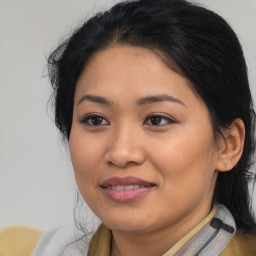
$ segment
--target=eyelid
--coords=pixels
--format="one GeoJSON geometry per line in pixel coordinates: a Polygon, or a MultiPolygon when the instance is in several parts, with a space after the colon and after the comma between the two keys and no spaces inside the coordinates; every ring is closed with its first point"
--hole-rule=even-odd
{"type": "MultiPolygon", "coordinates": [[[[171,124],[178,122],[176,121],[170,116],[166,114],[159,112],[154,112],[156,113],[152,113],[146,116],[145,120],[143,123],[143,124],[153,126],[163,126],[171,124]],[[166,120],[168,120],[166,124],[155,125],[151,124],[146,124],[147,121],[153,117],[160,117],[166,120]]],[[[81,118],[80,117],[79,122],[85,125],[90,126],[95,126],[95,127],[99,126],[110,125],[110,122],[101,114],[95,112],[93,113],[89,113],[85,115],[81,118]],[[93,117],[99,117],[103,119],[108,123],[106,124],[101,124],[97,125],[89,124],[86,122],[93,117]]]]}
{"type": "Polygon", "coordinates": [[[81,118],[80,117],[79,122],[85,125],[95,127],[100,126],[109,125],[110,123],[103,115],[95,112],[96,113],[89,113],[85,115],[81,118]],[[107,124],[96,125],[92,125],[85,122],[87,121],[91,118],[94,117],[100,117],[105,120],[106,120],[107,124]]]}
{"type": "Polygon", "coordinates": [[[147,126],[146,121],[150,120],[149,119],[149,118],[154,117],[160,117],[166,119],[170,120],[169,121],[167,124],[159,125],[149,125],[152,126],[163,126],[175,123],[177,123],[177,121],[175,119],[168,115],[160,112],[155,112],[157,113],[152,113],[146,116],[145,120],[143,124],[146,124],[147,126]]]}

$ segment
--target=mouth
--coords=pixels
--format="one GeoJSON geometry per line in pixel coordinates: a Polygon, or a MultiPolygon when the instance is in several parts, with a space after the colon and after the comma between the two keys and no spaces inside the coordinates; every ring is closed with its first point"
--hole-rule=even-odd
{"type": "Polygon", "coordinates": [[[116,186],[109,186],[106,188],[117,191],[121,191],[125,190],[125,191],[138,189],[141,188],[145,187],[146,186],[132,185],[123,186],[118,185],[116,186]]]}
{"type": "Polygon", "coordinates": [[[134,177],[128,176],[130,177],[122,177],[124,178],[117,177],[113,177],[101,183],[100,186],[105,196],[109,199],[116,202],[127,202],[135,200],[144,196],[152,190],[156,185],[156,184],[134,177]]]}

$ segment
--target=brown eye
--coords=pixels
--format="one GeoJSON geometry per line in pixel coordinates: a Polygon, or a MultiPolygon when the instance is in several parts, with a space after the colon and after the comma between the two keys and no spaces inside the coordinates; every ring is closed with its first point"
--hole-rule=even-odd
{"type": "Polygon", "coordinates": [[[83,120],[80,121],[84,124],[91,126],[97,126],[108,125],[109,123],[106,119],[99,115],[88,115],[90,116],[86,116],[83,120]]]}
{"type": "Polygon", "coordinates": [[[153,125],[157,125],[161,124],[162,118],[163,117],[155,116],[150,118],[150,123],[153,125]]]}
{"type": "Polygon", "coordinates": [[[153,126],[161,126],[169,124],[175,123],[172,119],[162,115],[152,115],[148,117],[144,123],[145,124],[153,126]]]}

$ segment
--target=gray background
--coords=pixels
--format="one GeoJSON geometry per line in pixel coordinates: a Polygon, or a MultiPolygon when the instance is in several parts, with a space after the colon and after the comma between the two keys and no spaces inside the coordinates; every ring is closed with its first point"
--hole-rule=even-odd
{"type": "MultiPolygon", "coordinates": [[[[73,205],[76,189],[71,165],[67,149],[61,145],[52,118],[51,108],[46,109],[51,90],[48,77],[44,77],[46,63],[45,58],[57,44],[63,36],[83,20],[87,16],[118,1],[102,0],[71,1],[57,0],[0,0],[0,136],[0,229],[5,226],[19,224],[33,226],[45,229],[62,225],[71,224],[73,220],[73,205]]],[[[204,0],[198,1],[226,18],[238,34],[244,49],[248,65],[251,84],[253,93],[256,99],[256,0],[204,0]]]]}

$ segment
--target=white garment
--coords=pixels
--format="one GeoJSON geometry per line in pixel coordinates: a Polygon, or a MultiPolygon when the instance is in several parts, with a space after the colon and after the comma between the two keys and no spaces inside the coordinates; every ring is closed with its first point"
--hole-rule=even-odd
{"type": "Polygon", "coordinates": [[[88,235],[85,240],[84,235],[78,234],[79,232],[75,230],[75,228],[71,226],[66,226],[68,227],[64,227],[44,232],[37,246],[36,247],[34,252],[31,256],[82,256],[86,255],[88,249],[88,245],[90,240],[92,235],[88,235]]]}

